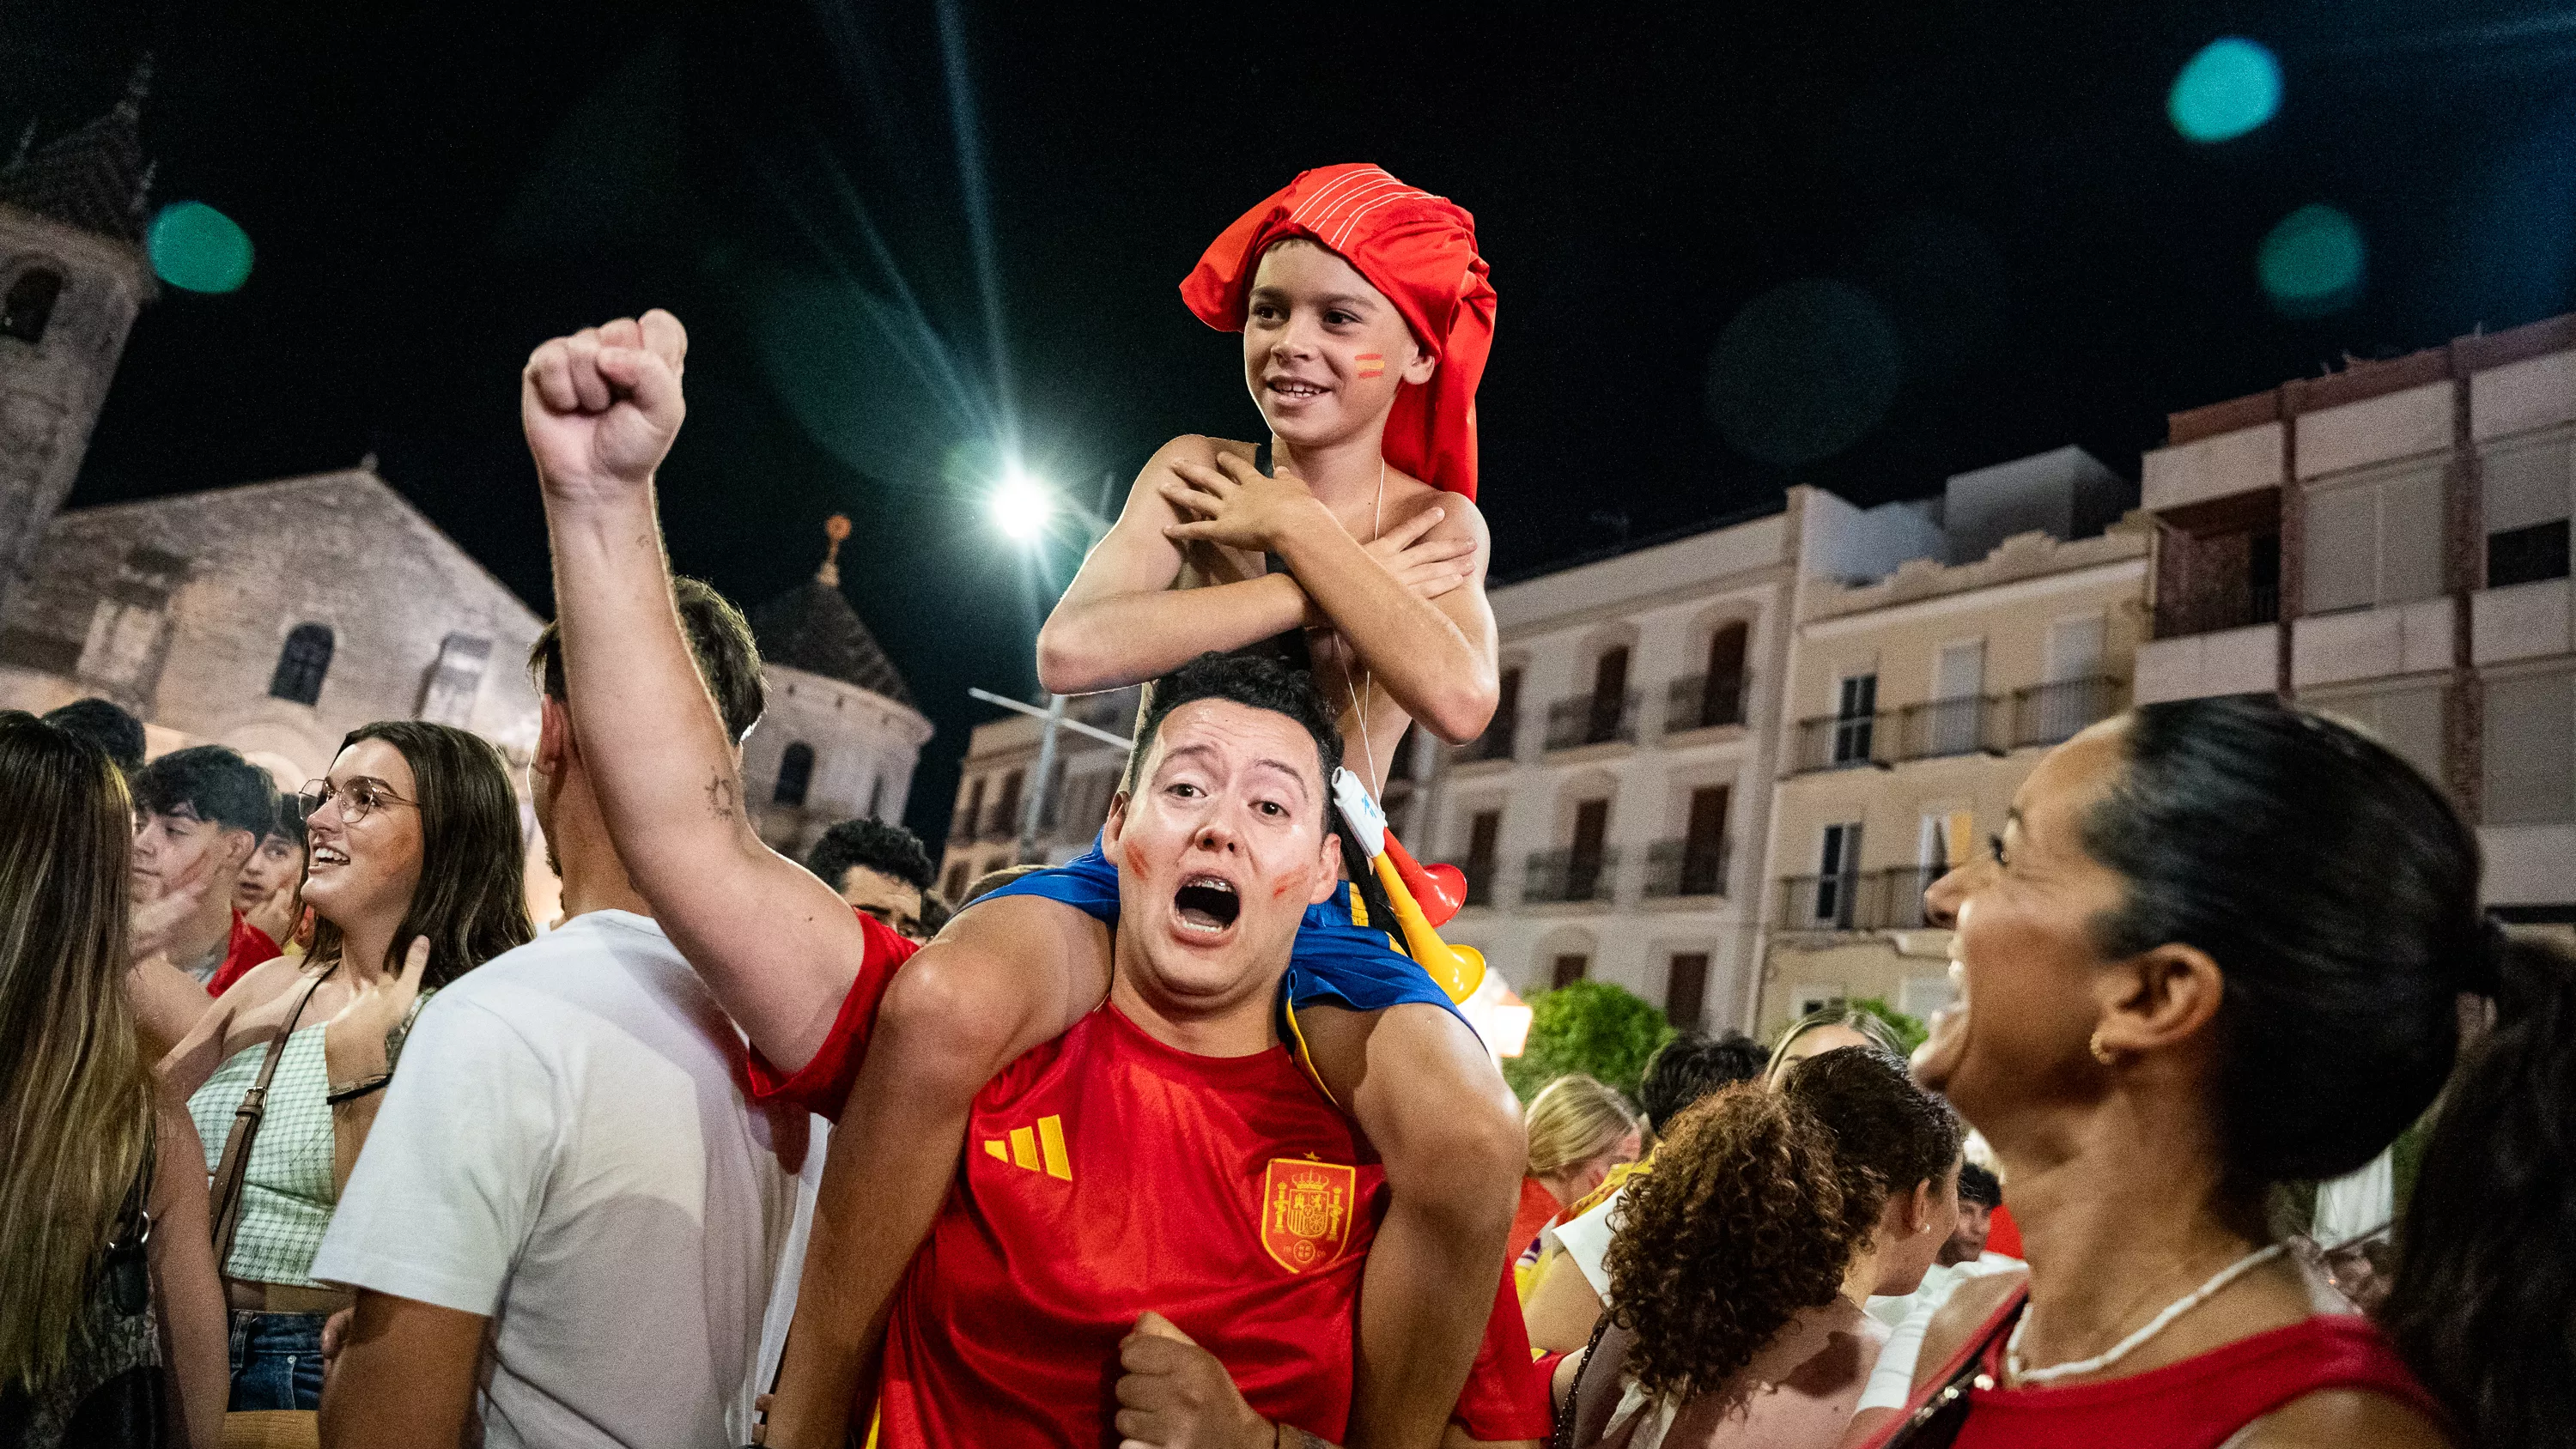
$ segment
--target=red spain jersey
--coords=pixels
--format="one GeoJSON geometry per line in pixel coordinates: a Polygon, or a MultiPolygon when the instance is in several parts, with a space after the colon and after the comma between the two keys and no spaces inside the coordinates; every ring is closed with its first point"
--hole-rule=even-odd
{"type": "MultiPolygon", "coordinates": [[[[1016,1060],[976,1097],[961,1174],[900,1287],[889,1327],[880,1390],[880,1442],[889,1449],[931,1445],[1038,1446],[1113,1444],[1118,1345],[1143,1311],[1159,1311],[1224,1363],[1255,1412],[1340,1443],[1348,1437],[1361,1267],[1387,1200],[1382,1167],[1281,1046],[1236,1059],[1194,1056],[1159,1042],[1107,1004],[1063,1035],[1016,1060]]],[[[1550,1411],[1507,1276],[1456,1417],[1473,1438],[1545,1439],[1550,1411]]],[[[804,1070],[785,1078],[754,1058],[755,1090],[835,1114],[845,1099],[888,979],[914,945],[866,919],[869,953],[826,1046],[804,1070]]]]}

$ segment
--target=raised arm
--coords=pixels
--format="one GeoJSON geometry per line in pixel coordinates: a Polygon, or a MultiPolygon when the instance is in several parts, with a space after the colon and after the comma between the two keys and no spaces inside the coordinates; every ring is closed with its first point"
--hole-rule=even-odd
{"type": "Polygon", "coordinates": [[[551,538],[571,716],[580,759],[622,861],[666,932],[772,1064],[796,1071],[819,1049],[863,959],[866,942],[853,912],[822,882],[761,844],[744,811],[737,753],[691,660],[677,619],[656,515],[654,474],[682,424],[685,334],[675,317],[657,310],[540,345],[523,372],[522,420],[538,469],[551,538]]]}
{"type": "Polygon", "coordinates": [[[1419,536],[1406,557],[1440,553],[1455,561],[1439,587],[1420,587],[1382,556],[1386,538],[1369,545],[1358,540],[1292,475],[1264,476],[1243,458],[1221,453],[1209,464],[1177,461],[1166,499],[1186,506],[1195,517],[1165,530],[1176,541],[1202,541],[1278,553],[1317,610],[1346,636],[1361,659],[1406,711],[1445,741],[1456,743],[1478,736],[1489,722],[1499,695],[1496,627],[1482,588],[1491,546],[1484,522],[1470,501],[1446,494],[1388,530],[1387,538],[1419,536]]]}

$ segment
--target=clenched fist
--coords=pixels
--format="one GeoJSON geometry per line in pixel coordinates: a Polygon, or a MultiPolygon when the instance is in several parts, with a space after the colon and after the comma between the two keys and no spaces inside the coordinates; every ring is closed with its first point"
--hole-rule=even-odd
{"type": "Polygon", "coordinates": [[[686,330],[670,312],[654,308],[639,319],[624,318],[543,343],[532,354],[523,372],[522,421],[546,493],[565,502],[606,502],[631,497],[647,487],[680,428],[686,411],[680,382],[687,348],[686,330]]]}
{"type": "Polygon", "coordinates": [[[1223,1364],[1159,1313],[1145,1312],[1119,1347],[1122,1375],[1114,1388],[1119,1406],[1114,1421],[1122,1449],[1274,1449],[1281,1433],[1249,1407],[1223,1364]]]}

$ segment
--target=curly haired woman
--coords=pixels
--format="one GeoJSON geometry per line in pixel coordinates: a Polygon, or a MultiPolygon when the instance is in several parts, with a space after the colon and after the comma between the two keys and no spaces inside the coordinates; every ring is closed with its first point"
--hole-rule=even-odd
{"type": "Polygon", "coordinates": [[[1674,1125],[1651,1173],[1634,1178],[1606,1262],[1612,1282],[1610,1323],[1570,1375],[1571,1443],[1622,1449],[1804,1449],[1838,1442],[1887,1333],[1860,1306],[1867,1295],[1911,1292],[1954,1227],[1962,1128],[1944,1103],[1911,1083],[1900,1060],[1879,1050],[1855,1047],[1829,1051],[1794,1066],[1777,1092],[1733,1087],[1693,1107],[1674,1125]]]}

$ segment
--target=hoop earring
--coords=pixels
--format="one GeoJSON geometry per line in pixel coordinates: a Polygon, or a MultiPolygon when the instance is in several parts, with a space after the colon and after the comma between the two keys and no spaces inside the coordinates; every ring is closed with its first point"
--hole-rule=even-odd
{"type": "Polygon", "coordinates": [[[2115,1065],[2117,1061],[2117,1053],[2103,1043],[2101,1031],[2097,1029],[2090,1039],[2089,1048],[2091,1055],[2100,1063],[2106,1066],[2115,1065]]]}

